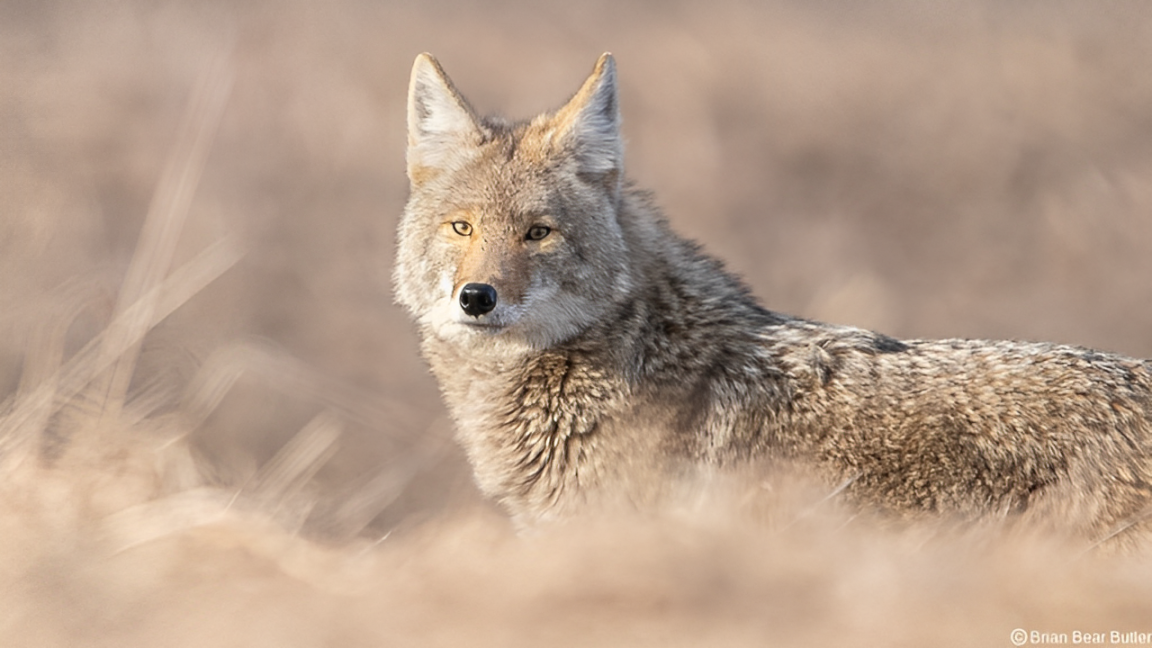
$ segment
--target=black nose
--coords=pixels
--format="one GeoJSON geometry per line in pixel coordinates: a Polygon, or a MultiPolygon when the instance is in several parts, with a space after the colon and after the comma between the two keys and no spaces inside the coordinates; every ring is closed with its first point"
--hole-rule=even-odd
{"type": "Polygon", "coordinates": [[[497,292],[491,285],[478,283],[468,283],[461,289],[459,298],[461,306],[465,313],[473,317],[478,317],[493,310],[497,302],[497,292]]]}

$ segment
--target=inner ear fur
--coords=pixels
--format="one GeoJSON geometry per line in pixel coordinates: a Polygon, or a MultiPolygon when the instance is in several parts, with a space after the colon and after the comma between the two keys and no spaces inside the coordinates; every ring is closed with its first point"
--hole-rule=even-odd
{"type": "Polygon", "coordinates": [[[416,56],[410,78],[407,108],[408,141],[407,154],[407,168],[410,181],[415,185],[422,182],[432,175],[448,167],[466,144],[477,141],[481,133],[474,111],[452,82],[436,59],[427,52],[416,56]]]}

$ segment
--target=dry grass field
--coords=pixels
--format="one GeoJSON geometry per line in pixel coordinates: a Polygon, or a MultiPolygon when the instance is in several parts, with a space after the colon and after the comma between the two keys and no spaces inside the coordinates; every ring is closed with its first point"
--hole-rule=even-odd
{"type": "Polygon", "coordinates": [[[1152,358],[1152,6],[1142,2],[774,1],[529,3],[524,0],[271,2],[75,2],[0,0],[0,646],[1011,646],[1013,629],[1026,630],[1025,642],[1130,639],[1152,631],[1152,555],[1101,555],[1065,540],[994,529],[886,529],[809,500],[801,488],[777,481],[777,524],[756,525],[718,501],[665,518],[596,520],[520,535],[475,491],[408,321],[389,296],[395,225],[406,196],[404,106],[408,70],[417,52],[432,51],[479,109],[519,117],[561,104],[606,50],[618,57],[629,175],[656,195],[675,227],[726,261],[771,309],[908,336],[1046,339],[1152,358]]]}

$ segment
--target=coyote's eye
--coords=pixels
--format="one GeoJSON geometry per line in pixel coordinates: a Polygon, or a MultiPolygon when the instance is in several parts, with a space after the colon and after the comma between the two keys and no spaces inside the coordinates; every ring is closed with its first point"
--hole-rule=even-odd
{"type": "Polygon", "coordinates": [[[452,227],[456,234],[463,236],[470,236],[472,232],[472,225],[465,221],[456,221],[452,223],[452,227]]]}
{"type": "Polygon", "coordinates": [[[527,231],[526,240],[535,241],[541,240],[549,235],[551,231],[550,227],[542,225],[534,225],[527,231]]]}

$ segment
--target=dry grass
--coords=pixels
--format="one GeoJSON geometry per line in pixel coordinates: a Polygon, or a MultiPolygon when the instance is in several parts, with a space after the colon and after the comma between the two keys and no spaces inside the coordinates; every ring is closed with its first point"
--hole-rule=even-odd
{"type": "Polygon", "coordinates": [[[730,263],[772,308],[912,337],[1004,337],[1053,340],[1152,357],[1152,23],[1152,10],[1141,2],[1063,3],[642,2],[539,5],[497,0],[462,7],[449,3],[78,3],[0,2],[0,644],[33,646],[684,645],[1008,645],[1011,630],[1151,632],[1152,566],[1146,556],[1102,557],[1050,538],[998,530],[893,532],[824,507],[802,516],[808,495],[784,481],[774,525],[755,525],[727,511],[728,500],[663,518],[584,521],[522,537],[476,496],[404,317],[388,297],[394,226],[405,196],[403,106],[409,64],[418,51],[433,51],[479,108],[524,116],[562,102],[605,49],[618,56],[631,176],[655,192],[675,225],[730,263]]]}

